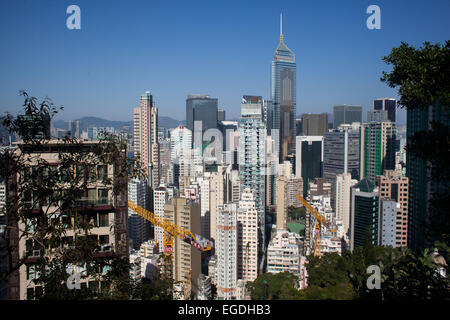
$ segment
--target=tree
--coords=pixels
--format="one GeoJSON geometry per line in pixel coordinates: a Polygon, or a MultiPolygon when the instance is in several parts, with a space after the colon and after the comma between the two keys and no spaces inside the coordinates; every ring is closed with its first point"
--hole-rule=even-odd
{"type": "Polygon", "coordinates": [[[416,132],[410,139],[406,148],[407,152],[417,158],[422,160],[427,164],[430,174],[429,180],[437,185],[429,201],[429,210],[425,224],[425,230],[428,240],[425,246],[432,246],[436,240],[446,247],[450,246],[450,215],[447,208],[450,198],[450,169],[448,165],[450,158],[450,132],[448,118],[448,108],[450,104],[450,41],[446,41],[445,45],[425,43],[421,48],[417,49],[402,42],[401,46],[392,49],[391,53],[383,58],[384,62],[392,66],[392,72],[384,72],[381,81],[386,82],[390,88],[398,88],[400,98],[398,102],[400,106],[409,110],[427,110],[432,106],[442,114],[443,121],[434,121],[430,123],[428,130],[416,132]]]}
{"type": "Polygon", "coordinates": [[[49,129],[51,118],[64,108],[56,108],[50,99],[46,98],[38,104],[36,97],[29,97],[26,92],[20,92],[24,99],[24,114],[14,117],[9,114],[1,121],[10,134],[15,134],[21,137],[22,141],[17,148],[7,148],[0,153],[0,178],[6,181],[7,201],[4,211],[8,226],[2,237],[0,252],[4,250],[7,254],[7,268],[1,272],[0,281],[17,275],[17,271],[26,263],[28,272],[34,276],[33,282],[41,288],[33,298],[56,299],[105,298],[127,298],[130,294],[129,269],[128,262],[121,257],[128,249],[128,243],[118,241],[116,246],[99,258],[101,242],[89,232],[98,224],[96,213],[89,199],[82,197],[87,191],[87,178],[107,186],[111,186],[112,198],[99,198],[98,201],[109,201],[115,199],[114,206],[126,206],[127,181],[129,176],[143,176],[138,159],[128,160],[126,154],[126,142],[119,137],[111,135],[97,144],[85,145],[74,139],[65,138],[53,145],[49,140],[49,129]],[[74,268],[85,269],[81,277],[89,277],[93,281],[91,290],[69,290],[65,284],[74,268]],[[58,153],[57,165],[44,157],[36,156],[35,150],[46,150],[51,148],[58,153]],[[22,239],[26,239],[26,252],[18,252],[18,241],[22,239]],[[114,178],[109,177],[107,173],[108,164],[114,167],[114,178]],[[101,283],[104,291],[94,290],[101,283]]]}
{"type": "Polygon", "coordinates": [[[299,299],[300,295],[299,290],[297,289],[295,284],[298,282],[298,277],[291,273],[287,272],[283,272],[275,274],[270,273],[266,273],[259,275],[255,281],[247,283],[247,287],[250,293],[251,299],[256,300],[286,300],[299,299]]]}

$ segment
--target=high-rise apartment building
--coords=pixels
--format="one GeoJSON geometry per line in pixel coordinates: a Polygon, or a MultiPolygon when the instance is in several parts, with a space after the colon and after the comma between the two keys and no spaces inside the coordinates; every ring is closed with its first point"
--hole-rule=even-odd
{"type": "Polygon", "coordinates": [[[344,105],[336,105],[333,109],[333,128],[336,129],[343,124],[351,124],[355,122],[362,122],[362,106],[344,105]]]}
{"type": "Polygon", "coordinates": [[[267,272],[274,274],[284,272],[290,272],[300,278],[301,274],[300,270],[301,268],[301,255],[302,249],[300,236],[295,233],[277,229],[275,237],[270,241],[267,252],[267,272]]]}
{"type": "Polygon", "coordinates": [[[217,292],[217,298],[221,300],[228,300],[235,299],[237,294],[238,254],[238,246],[237,248],[238,235],[237,204],[233,203],[229,203],[218,207],[217,217],[216,215],[217,240],[215,246],[217,261],[215,273],[217,292]]]}
{"type": "MultiPolygon", "coordinates": [[[[139,249],[140,245],[144,242],[150,239],[151,232],[152,226],[150,222],[138,215],[134,210],[128,209],[128,235],[132,248],[136,250],[139,249]]],[[[147,182],[143,179],[133,179],[128,182],[128,199],[131,201],[144,208],[149,208],[149,197],[148,193],[147,182]]]]}
{"type": "Polygon", "coordinates": [[[140,96],[140,106],[135,108],[133,112],[134,128],[134,152],[135,158],[139,157],[143,168],[146,171],[148,184],[151,190],[159,186],[160,179],[159,162],[158,121],[158,109],[154,106],[153,97],[148,90],[146,93],[140,96]]]}
{"type": "Polygon", "coordinates": [[[171,158],[171,162],[173,163],[177,162],[179,157],[184,153],[185,153],[192,148],[192,131],[185,127],[181,125],[176,128],[170,131],[170,140],[171,158]]]}
{"type": "MultiPolygon", "coordinates": [[[[107,164],[95,153],[99,151],[99,144],[95,141],[82,141],[76,144],[69,144],[60,140],[48,140],[39,145],[19,144],[16,153],[28,152],[29,166],[22,172],[12,172],[7,179],[8,192],[6,203],[10,203],[17,197],[23,197],[23,202],[29,204],[20,208],[35,216],[51,220],[52,224],[62,226],[66,225],[61,241],[69,247],[73,242],[75,237],[88,236],[97,242],[101,252],[92,253],[95,259],[109,259],[113,256],[128,258],[127,201],[127,190],[113,190],[113,181],[126,184],[126,180],[118,175],[118,167],[114,164],[107,164]],[[49,199],[45,201],[37,201],[31,196],[17,194],[18,189],[17,185],[30,178],[29,172],[34,172],[41,178],[54,170],[58,172],[66,172],[57,183],[54,190],[68,192],[69,184],[67,180],[69,170],[61,159],[61,155],[71,157],[75,155],[79,156],[76,168],[72,173],[81,179],[80,183],[85,186],[84,194],[80,194],[74,201],[67,201],[72,207],[64,208],[49,199]],[[89,221],[93,228],[80,224],[80,217],[85,221],[89,221]],[[77,210],[77,216],[73,215],[73,210],[77,210]]],[[[26,262],[8,276],[8,299],[15,300],[37,299],[45,290],[42,285],[33,281],[40,273],[38,260],[44,257],[51,259],[55,248],[37,242],[32,236],[29,221],[9,219],[7,227],[11,230],[11,241],[16,244],[10,254],[11,262],[14,266],[21,258],[26,262]]],[[[102,290],[102,282],[89,276],[80,280],[81,287],[102,290]]],[[[68,269],[76,270],[76,264],[67,264],[68,269]]],[[[80,260],[79,272],[83,270],[82,264],[80,260]]]]}
{"type": "MultiPolygon", "coordinates": [[[[191,245],[176,237],[173,237],[173,281],[183,283],[184,292],[187,292],[196,295],[197,285],[197,279],[201,271],[201,251],[195,248],[191,245]]],[[[192,202],[185,198],[172,198],[171,201],[164,206],[164,214],[166,219],[179,226],[196,234],[200,234],[201,230],[200,221],[200,207],[198,203],[192,202]]],[[[185,296],[185,299],[190,298],[185,296]]]]}
{"type": "Polygon", "coordinates": [[[283,176],[278,176],[276,179],[276,228],[280,230],[283,229],[287,229],[287,222],[286,224],[288,214],[287,191],[287,177],[283,176]]]}
{"type": "Polygon", "coordinates": [[[373,110],[385,110],[387,113],[387,120],[388,120],[394,123],[396,122],[396,99],[392,98],[379,98],[374,100],[373,105],[373,110]]]}
{"type": "Polygon", "coordinates": [[[386,122],[375,122],[363,123],[361,127],[361,176],[369,179],[373,183],[375,183],[375,176],[382,175],[385,170],[395,170],[396,130],[395,123],[388,121],[386,122]]]}
{"type": "Polygon", "coordinates": [[[351,191],[351,187],[355,185],[358,181],[351,178],[351,173],[344,173],[336,176],[335,210],[336,214],[336,219],[341,220],[343,223],[344,229],[346,234],[348,234],[350,223],[350,204],[351,200],[350,195],[351,191]]]}
{"type": "MultiPolygon", "coordinates": [[[[376,177],[376,184],[379,189],[380,195],[380,200],[384,199],[395,202],[395,206],[394,223],[393,227],[395,232],[394,233],[393,244],[392,242],[388,243],[394,247],[403,247],[407,246],[408,222],[408,212],[409,182],[408,177],[402,175],[401,172],[390,170],[386,170],[383,175],[376,177]]],[[[394,206],[386,202],[385,207],[388,207],[386,214],[390,215],[389,210],[394,206]]],[[[385,230],[381,229],[382,234],[387,235],[385,230]]]]}
{"type": "Polygon", "coordinates": [[[323,113],[321,114],[302,114],[302,122],[301,120],[302,127],[302,131],[301,136],[323,136],[324,133],[328,131],[328,113],[323,113]]]}
{"type": "Polygon", "coordinates": [[[322,167],[324,158],[324,136],[296,136],[296,176],[303,178],[303,192],[302,197],[307,197],[309,183],[316,178],[321,178],[323,175],[323,171],[322,167]]]}
{"type": "MultiPolygon", "coordinates": [[[[164,210],[165,204],[169,202],[169,193],[166,187],[160,186],[154,190],[154,214],[160,218],[164,218],[164,210]]],[[[154,239],[155,239],[160,252],[164,252],[164,232],[163,228],[158,226],[154,226],[154,239]]]]}
{"type": "Polygon", "coordinates": [[[238,279],[242,279],[246,282],[254,281],[257,277],[258,273],[258,254],[257,250],[258,244],[258,215],[252,190],[247,188],[242,193],[241,199],[238,203],[237,213],[238,239],[237,243],[238,255],[238,279]]]}
{"type": "Polygon", "coordinates": [[[295,145],[295,137],[296,131],[295,127],[296,107],[296,71],[295,54],[285,45],[282,30],[282,21],[280,21],[280,41],[273,57],[271,73],[271,100],[273,104],[273,129],[279,129],[280,152],[279,161],[283,162],[289,153],[294,151],[295,145]]]}
{"type": "Polygon", "coordinates": [[[239,131],[239,171],[241,183],[241,192],[246,188],[250,188],[255,194],[256,208],[258,212],[258,243],[260,250],[263,248],[265,236],[265,216],[266,194],[265,186],[266,172],[266,129],[262,115],[262,98],[257,96],[244,96],[242,100],[241,115],[239,131]]]}

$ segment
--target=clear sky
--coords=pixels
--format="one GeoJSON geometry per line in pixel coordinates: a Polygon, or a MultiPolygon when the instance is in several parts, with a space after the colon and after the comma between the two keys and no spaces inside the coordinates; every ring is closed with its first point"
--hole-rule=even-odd
{"type": "MultiPolygon", "coordinates": [[[[450,0],[386,0],[258,1],[185,0],[181,1],[145,1],[55,0],[51,1],[29,0],[1,0],[0,5],[0,113],[7,111],[17,114],[23,101],[18,92],[22,89],[39,98],[50,96],[56,105],[64,105],[65,109],[58,118],[66,120],[87,116],[96,116],[111,120],[132,120],[132,107],[138,105],[139,95],[147,90],[153,94],[160,114],[178,119],[185,119],[185,98],[189,93],[208,94],[219,99],[219,105],[227,111],[227,118],[239,117],[241,96],[247,94],[270,98],[270,75],[271,61],[279,40],[279,14],[283,13],[283,30],[285,42],[296,54],[297,70],[297,114],[308,112],[331,112],[334,104],[351,104],[362,105],[365,112],[371,108],[373,99],[379,97],[397,97],[396,92],[378,80],[383,70],[390,70],[380,59],[403,41],[418,47],[425,41],[442,43],[450,38],[450,0]],[[70,30],[66,28],[67,6],[75,4],[81,8],[81,30],[70,30]],[[370,30],[366,28],[367,6],[375,4],[381,8],[381,30],[370,30]]],[[[404,112],[400,112],[400,121],[404,122],[404,112]]]]}

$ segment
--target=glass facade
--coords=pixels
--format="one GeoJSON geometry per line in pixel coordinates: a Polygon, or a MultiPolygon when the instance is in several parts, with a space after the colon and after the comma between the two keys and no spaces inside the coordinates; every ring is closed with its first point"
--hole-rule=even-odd
{"type": "Polygon", "coordinates": [[[296,66],[294,53],[284,44],[282,35],[280,35],[280,42],[275,52],[272,64],[271,77],[271,99],[273,103],[273,129],[280,129],[280,162],[284,161],[289,153],[295,151],[295,136],[296,132],[295,127],[296,101],[296,66]]]}
{"type": "Polygon", "coordinates": [[[206,95],[188,95],[186,102],[186,127],[194,133],[194,121],[202,121],[202,133],[209,129],[217,129],[218,115],[218,98],[211,98],[206,95]]]}
{"type": "Polygon", "coordinates": [[[334,106],[333,111],[333,128],[336,129],[342,124],[352,124],[353,122],[357,122],[361,123],[362,121],[362,106],[340,105],[338,106],[334,106]]]}

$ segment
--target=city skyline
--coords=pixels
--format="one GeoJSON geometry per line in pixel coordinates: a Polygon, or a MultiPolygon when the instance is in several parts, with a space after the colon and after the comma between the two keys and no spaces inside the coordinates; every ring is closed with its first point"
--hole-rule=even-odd
{"type": "MultiPolygon", "coordinates": [[[[395,91],[379,81],[382,71],[388,69],[381,59],[402,41],[419,46],[424,40],[444,42],[445,30],[450,30],[450,23],[444,19],[444,8],[450,5],[443,1],[429,4],[412,1],[397,3],[379,1],[381,12],[381,30],[369,30],[366,26],[366,9],[370,3],[366,1],[360,4],[337,4],[330,2],[319,5],[288,2],[255,6],[248,3],[238,4],[231,2],[210,4],[203,3],[171,5],[170,10],[162,3],[136,2],[135,6],[126,6],[125,2],[114,3],[77,1],[81,9],[81,30],[68,30],[64,22],[67,18],[66,9],[71,3],[63,1],[57,3],[42,1],[33,3],[17,2],[4,2],[0,5],[2,14],[0,37],[4,43],[9,43],[9,49],[0,53],[0,64],[4,71],[0,77],[0,112],[18,113],[21,106],[19,91],[23,89],[38,97],[50,96],[56,105],[65,105],[65,111],[55,119],[69,120],[87,116],[106,117],[110,120],[132,119],[132,108],[137,106],[136,96],[150,89],[161,115],[183,120],[185,101],[188,94],[206,94],[219,99],[219,107],[227,111],[227,118],[239,119],[240,100],[243,95],[260,95],[266,99],[270,98],[270,62],[278,42],[280,13],[284,15],[283,32],[291,49],[295,52],[298,70],[297,81],[297,116],[303,113],[331,112],[334,105],[343,104],[363,105],[363,116],[372,108],[373,100],[382,97],[398,97],[395,91]],[[23,50],[30,46],[36,50],[23,50]]],[[[400,125],[405,123],[405,112],[400,108],[397,121],[400,125]]]]}

